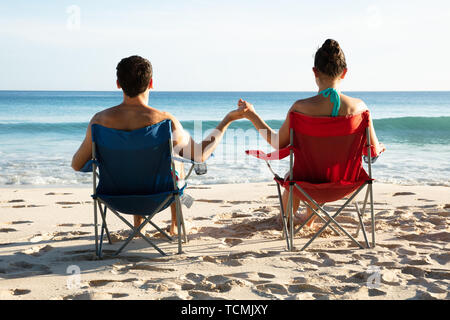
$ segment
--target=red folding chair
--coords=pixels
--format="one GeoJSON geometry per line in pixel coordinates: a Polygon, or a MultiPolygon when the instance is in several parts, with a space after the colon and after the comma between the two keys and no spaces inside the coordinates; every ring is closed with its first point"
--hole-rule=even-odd
{"type": "MultiPolygon", "coordinates": [[[[283,232],[286,237],[288,251],[294,249],[293,241],[294,235],[306,225],[316,215],[325,223],[312,238],[305,244],[301,250],[305,249],[329,226],[336,234],[340,234],[333,225],[351,239],[359,248],[364,247],[335,220],[346,206],[351,203],[362,190],[367,187],[362,211],[355,200],[355,207],[367,247],[370,248],[363,221],[363,217],[369,196],[372,225],[372,246],[375,247],[375,221],[373,204],[372,171],[372,157],[375,157],[375,149],[370,142],[370,114],[368,110],[357,115],[334,117],[314,117],[295,112],[290,112],[290,145],[285,148],[266,154],[262,151],[248,150],[246,154],[265,160],[277,183],[278,194],[283,218],[283,232]],[[293,214],[293,194],[311,209],[312,213],[302,225],[294,233],[293,214]],[[290,156],[290,163],[289,176],[285,179],[274,173],[268,161],[286,158],[290,156]],[[339,200],[350,195],[343,205],[333,214],[324,209],[323,204],[339,200]],[[287,209],[289,216],[289,223],[285,216],[282,201],[280,186],[290,191],[287,209]],[[362,163],[363,154],[367,156],[368,174],[364,169],[362,163]]],[[[359,234],[359,227],[356,236],[359,234]]]]}

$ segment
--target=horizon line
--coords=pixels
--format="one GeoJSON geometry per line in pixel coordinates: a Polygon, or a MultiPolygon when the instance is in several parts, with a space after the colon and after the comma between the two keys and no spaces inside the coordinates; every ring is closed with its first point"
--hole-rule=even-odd
{"type": "MultiPolygon", "coordinates": [[[[315,90],[153,90],[150,92],[185,92],[187,93],[192,92],[197,93],[210,92],[212,93],[217,92],[254,92],[277,92],[281,93],[298,92],[300,93],[305,92],[315,92],[315,90]]],[[[60,89],[56,90],[38,89],[39,90],[28,89],[24,90],[16,89],[0,89],[0,92],[113,92],[122,93],[122,91],[116,90],[64,90],[60,89]]],[[[450,92],[450,88],[449,90],[341,90],[344,92],[371,92],[375,93],[380,92],[443,92],[450,92]]]]}

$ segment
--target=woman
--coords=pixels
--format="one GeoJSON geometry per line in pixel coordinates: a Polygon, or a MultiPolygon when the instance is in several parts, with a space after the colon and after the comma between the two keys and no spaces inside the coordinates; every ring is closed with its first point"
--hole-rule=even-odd
{"type": "MultiPolygon", "coordinates": [[[[290,139],[289,132],[289,113],[293,112],[297,112],[311,116],[326,117],[344,116],[358,114],[368,109],[362,100],[344,95],[340,91],[340,86],[347,73],[347,66],[344,54],[337,41],[329,39],[317,51],[315,55],[313,71],[316,83],[319,91],[318,95],[305,99],[296,101],[290,109],[286,118],[278,133],[267,125],[256,112],[252,104],[241,99],[238,103],[239,107],[245,112],[245,117],[251,121],[255,127],[269,144],[276,149],[280,149],[286,147],[289,143],[290,139]]],[[[375,147],[376,154],[383,152],[386,148],[378,141],[371,121],[370,126],[370,135],[371,141],[375,147]]],[[[301,224],[311,215],[312,211],[308,207],[306,213],[294,216],[294,224],[301,224]]],[[[286,189],[283,194],[283,207],[286,209],[289,193],[286,189]]],[[[293,200],[294,212],[297,212],[300,200],[294,196],[293,200]]],[[[312,226],[315,217],[308,222],[308,226],[312,226]]]]}

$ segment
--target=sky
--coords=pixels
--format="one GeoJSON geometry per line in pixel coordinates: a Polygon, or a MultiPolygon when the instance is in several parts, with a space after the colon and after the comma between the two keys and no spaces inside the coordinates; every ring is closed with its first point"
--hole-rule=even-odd
{"type": "Polygon", "coordinates": [[[115,1],[47,0],[35,1],[14,0],[0,2],[0,90],[115,90],[115,67],[121,58],[135,54],[148,58],[153,64],[155,90],[162,91],[315,91],[316,87],[312,71],[314,53],[328,37],[339,42],[345,53],[349,71],[341,89],[349,91],[395,91],[450,90],[450,2],[437,0],[355,1],[246,0],[206,1],[173,0],[169,1],[115,1]]]}

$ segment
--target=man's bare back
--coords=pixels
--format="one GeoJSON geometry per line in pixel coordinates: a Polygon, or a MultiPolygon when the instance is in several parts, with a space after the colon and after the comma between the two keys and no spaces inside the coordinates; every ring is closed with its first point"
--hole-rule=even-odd
{"type": "Polygon", "coordinates": [[[153,125],[167,119],[173,119],[173,116],[166,112],[161,111],[146,105],[130,105],[123,104],[106,109],[98,113],[92,118],[92,122],[110,128],[119,130],[130,131],[153,125]]]}

